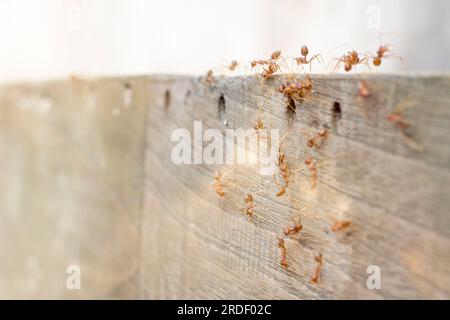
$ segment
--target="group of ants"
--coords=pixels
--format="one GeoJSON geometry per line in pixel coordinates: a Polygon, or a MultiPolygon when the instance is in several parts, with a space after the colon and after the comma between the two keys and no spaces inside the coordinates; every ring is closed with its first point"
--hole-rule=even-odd
{"type": "MultiPolygon", "coordinates": [[[[370,62],[375,66],[380,66],[384,58],[399,57],[390,51],[389,45],[381,45],[375,53],[362,55],[354,50],[349,51],[336,60],[334,71],[339,70],[342,63],[346,72],[353,70],[357,65],[365,64],[369,67],[370,62]]],[[[302,101],[312,94],[313,82],[308,75],[299,80],[292,75],[275,90],[286,98],[286,108],[295,108],[295,100],[302,101]]],[[[256,71],[262,82],[268,80],[281,69],[282,62],[287,65],[279,50],[272,53],[269,59],[249,61],[251,69],[256,71]]],[[[288,186],[293,171],[289,166],[282,146],[283,136],[278,147],[277,169],[273,176],[277,190],[276,196],[280,197],[284,195],[288,186]],[[283,182],[281,183],[277,180],[277,174],[283,182]]],[[[390,122],[406,136],[406,129],[410,126],[402,114],[402,109],[398,108],[386,117],[390,122]]],[[[323,59],[319,53],[309,57],[309,48],[303,44],[300,51],[300,56],[293,58],[294,63],[301,67],[309,65],[315,60],[323,59]]],[[[306,140],[307,147],[319,149],[329,135],[328,129],[323,129],[306,140]]],[[[304,161],[310,173],[310,186],[313,190],[317,184],[318,175],[315,158],[308,156],[304,161]]],[[[245,207],[241,209],[250,219],[254,219],[256,206],[252,193],[247,193],[244,198],[245,207]]],[[[223,175],[219,172],[215,172],[213,185],[216,193],[220,197],[225,197],[225,184],[223,180],[223,175]]],[[[286,237],[296,238],[304,227],[298,219],[295,223],[284,228],[283,233],[286,237]]],[[[316,266],[310,279],[313,284],[319,283],[323,261],[321,252],[314,257],[316,266]]],[[[287,250],[284,239],[278,235],[278,246],[280,250],[280,265],[284,268],[288,268],[287,250]]],[[[335,220],[331,227],[331,231],[336,232],[347,228],[352,224],[351,220],[335,220]]],[[[371,95],[366,81],[361,81],[359,85],[359,95],[365,98],[371,95]]],[[[213,71],[209,69],[204,80],[207,85],[212,85],[214,81],[213,71]]],[[[254,126],[257,133],[260,129],[265,129],[265,125],[259,118],[254,126]]],[[[227,67],[230,71],[234,71],[240,64],[234,59],[227,67]]]]}

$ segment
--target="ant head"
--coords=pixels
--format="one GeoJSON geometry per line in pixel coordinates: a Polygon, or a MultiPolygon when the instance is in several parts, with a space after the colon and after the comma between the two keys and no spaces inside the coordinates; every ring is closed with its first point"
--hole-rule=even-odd
{"type": "Polygon", "coordinates": [[[281,51],[279,50],[274,52],[271,54],[271,59],[274,60],[278,59],[281,54],[281,51]]]}
{"type": "Polygon", "coordinates": [[[309,51],[307,46],[305,45],[304,44],[301,48],[301,55],[305,57],[308,55],[309,51]]]}
{"type": "Polygon", "coordinates": [[[354,60],[357,60],[358,58],[358,53],[357,52],[353,50],[350,54],[351,54],[351,58],[354,60]]]}

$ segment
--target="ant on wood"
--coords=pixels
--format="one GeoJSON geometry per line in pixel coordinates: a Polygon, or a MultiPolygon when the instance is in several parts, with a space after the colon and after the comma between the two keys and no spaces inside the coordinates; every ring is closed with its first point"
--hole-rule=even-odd
{"type": "Polygon", "coordinates": [[[212,70],[208,70],[207,74],[206,75],[205,83],[211,86],[213,83],[213,72],[212,70]]]}
{"type": "Polygon", "coordinates": [[[314,136],[307,140],[307,146],[311,148],[314,147],[318,149],[319,149],[325,140],[328,136],[329,133],[327,129],[322,129],[316,134],[314,136]]]}
{"type": "Polygon", "coordinates": [[[314,257],[315,260],[317,264],[314,272],[312,276],[311,277],[311,282],[316,284],[319,283],[321,271],[323,263],[322,255],[320,252],[318,255],[314,257]]]}
{"type": "Polygon", "coordinates": [[[214,178],[214,187],[215,191],[218,196],[223,197],[225,194],[224,187],[222,179],[223,177],[221,173],[220,172],[216,172],[213,178],[214,178]]]}
{"type": "Polygon", "coordinates": [[[278,238],[278,247],[279,247],[281,251],[281,255],[280,264],[285,268],[289,267],[288,266],[287,259],[287,250],[285,246],[285,242],[283,238],[279,237],[278,238]]]}
{"type": "Polygon", "coordinates": [[[334,232],[344,229],[348,227],[352,224],[352,221],[350,220],[335,220],[335,221],[330,229],[334,232]]]}
{"type": "Polygon", "coordinates": [[[316,161],[310,156],[308,156],[305,160],[305,164],[306,164],[311,174],[310,182],[310,186],[312,190],[313,189],[316,187],[318,178],[317,169],[315,163],[316,161]]]}
{"type": "Polygon", "coordinates": [[[253,218],[254,216],[254,208],[256,207],[256,203],[255,205],[254,200],[252,194],[248,193],[249,194],[246,194],[244,198],[244,202],[246,203],[246,207],[241,209],[241,210],[245,210],[246,213],[249,218],[253,218]]]}
{"type": "Polygon", "coordinates": [[[293,224],[285,228],[284,231],[283,231],[286,236],[292,236],[297,234],[301,231],[303,227],[301,223],[298,221],[293,224]]]}

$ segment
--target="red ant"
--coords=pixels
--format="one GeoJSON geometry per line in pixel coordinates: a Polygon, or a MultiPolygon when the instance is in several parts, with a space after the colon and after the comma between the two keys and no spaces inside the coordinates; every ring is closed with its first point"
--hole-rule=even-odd
{"type": "Polygon", "coordinates": [[[271,54],[271,59],[273,60],[277,60],[281,55],[281,51],[279,50],[276,51],[271,54]]]}
{"type": "Polygon", "coordinates": [[[388,121],[392,123],[397,128],[403,131],[409,128],[410,126],[409,122],[408,122],[405,120],[401,111],[394,111],[391,113],[386,117],[388,121]]]}
{"type": "Polygon", "coordinates": [[[404,60],[403,59],[395,54],[391,53],[393,54],[388,55],[385,53],[391,52],[391,51],[388,45],[380,45],[375,56],[373,54],[369,53],[373,58],[373,65],[376,66],[380,66],[383,58],[394,57],[396,57],[400,59],[400,60],[404,60]]]}
{"type": "Polygon", "coordinates": [[[312,86],[313,84],[311,79],[307,75],[304,80],[300,81],[292,81],[288,80],[280,85],[276,90],[284,95],[288,99],[295,99],[299,100],[304,98],[310,94],[312,90],[312,86]]]}
{"type": "Polygon", "coordinates": [[[328,135],[328,131],[327,129],[323,129],[320,131],[315,135],[311,138],[307,140],[307,146],[311,148],[314,147],[318,149],[319,149],[322,144],[327,137],[328,135]]]}
{"type": "Polygon", "coordinates": [[[283,238],[279,237],[278,238],[278,247],[279,247],[281,251],[281,255],[280,264],[285,268],[289,267],[288,266],[287,259],[287,250],[285,246],[285,242],[283,238]]]}
{"type": "Polygon", "coordinates": [[[280,85],[276,90],[278,92],[283,94],[286,99],[286,106],[293,112],[295,112],[295,104],[294,100],[301,100],[305,98],[310,95],[312,91],[313,83],[309,76],[307,76],[301,81],[292,81],[288,80],[280,85]]]}
{"type": "Polygon", "coordinates": [[[253,197],[251,194],[247,194],[244,198],[244,202],[246,203],[247,207],[246,207],[241,210],[245,210],[247,215],[249,218],[253,218],[254,216],[254,209],[256,206],[254,202],[253,197]]]}
{"type": "Polygon", "coordinates": [[[388,121],[392,123],[395,127],[399,129],[404,133],[406,134],[405,130],[409,128],[410,127],[410,123],[405,120],[403,114],[404,109],[411,106],[413,102],[409,101],[404,101],[406,102],[399,103],[391,113],[386,117],[388,121]]]}
{"type": "Polygon", "coordinates": [[[279,59],[281,55],[281,51],[277,50],[272,53],[269,60],[255,60],[250,62],[252,68],[254,68],[258,65],[265,66],[261,75],[264,80],[266,80],[272,77],[272,75],[280,69],[280,67],[276,61],[277,60],[279,59]]]}
{"type": "Polygon", "coordinates": [[[260,119],[262,118],[258,118],[253,128],[254,128],[257,134],[258,142],[259,145],[260,134],[260,130],[262,130],[266,129],[266,128],[262,120],[260,119]]]}
{"type": "Polygon", "coordinates": [[[277,172],[274,173],[274,176],[275,184],[280,187],[279,191],[277,192],[276,196],[279,197],[285,194],[287,186],[289,185],[289,180],[291,172],[286,160],[286,157],[284,152],[282,149],[282,141],[287,137],[287,133],[281,140],[279,145],[278,152],[278,166],[277,171],[279,170],[282,178],[284,182],[284,185],[280,185],[277,180],[276,177],[277,172]]]}
{"type": "Polygon", "coordinates": [[[311,189],[313,189],[316,187],[317,183],[317,178],[318,178],[316,165],[315,164],[315,160],[310,156],[305,159],[305,163],[308,167],[309,170],[311,174],[311,178],[310,183],[311,189]]]}
{"type": "Polygon", "coordinates": [[[323,263],[322,256],[320,252],[318,255],[314,257],[316,262],[317,262],[317,265],[313,274],[311,277],[311,282],[316,284],[319,282],[320,278],[321,270],[323,263]]]}
{"type": "Polygon", "coordinates": [[[268,66],[267,68],[263,69],[262,75],[263,79],[267,80],[268,79],[277,71],[279,70],[279,65],[274,61],[269,61],[268,66]]]}
{"type": "Polygon", "coordinates": [[[261,66],[268,64],[268,61],[264,60],[254,60],[250,62],[252,68],[254,68],[258,65],[263,65],[261,66]]]}
{"type": "Polygon", "coordinates": [[[299,222],[297,222],[289,226],[284,229],[284,233],[286,236],[290,236],[298,234],[302,229],[303,227],[301,223],[299,222]]]}
{"type": "Polygon", "coordinates": [[[359,64],[366,63],[368,66],[368,60],[366,56],[363,57],[365,58],[360,58],[360,55],[354,49],[346,54],[345,54],[340,58],[339,58],[335,67],[334,70],[338,70],[341,62],[345,63],[344,64],[344,70],[347,72],[352,71],[353,67],[359,64]]]}
{"type": "MultiPolygon", "coordinates": [[[[264,133],[265,128],[266,130],[267,128],[262,119],[262,116],[266,113],[262,111],[263,106],[258,103],[257,104],[259,109],[258,113],[259,113],[258,117],[253,127],[257,135],[257,140],[259,146],[261,131],[262,129],[264,133]]],[[[267,133],[264,137],[268,139],[269,137],[267,133]]]]}
{"type": "Polygon", "coordinates": [[[212,85],[213,81],[213,71],[211,70],[209,70],[206,75],[206,77],[205,81],[208,85],[212,85]]]}
{"type": "Polygon", "coordinates": [[[220,196],[221,197],[223,197],[225,194],[224,189],[223,191],[222,175],[220,172],[216,172],[214,176],[214,181],[215,179],[214,186],[216,194],[220,196]]]}
{"type": "Polygon", "coordinates": [[[352,221],[350,220],[336,220],[330,229],[334,232],[341,230],[345,228],[346,228],[352,224],[352,221]]]}
{"type": "Polygon", "coordinates": [[[263,123],[261,119],[258,119],[255,125],[254,124],[254,129],[256,130],[265,129],[264,123],[263,123]]]}
{"type": "Polygon", "coordinates": [[[315,59],[316,59],[320,62],[321,61],[317,59],[322,56],[319,54],[314,55],[308,60],[307,56],[308,56],[309,51],[307,46],[305,45],[303,45],[300,52],[302,56],[294,58],[294,59],[297,63],[297,65],[302,65],[309,64],[310,68],[310,72],[311,70],[311,62],[315,59]]]}

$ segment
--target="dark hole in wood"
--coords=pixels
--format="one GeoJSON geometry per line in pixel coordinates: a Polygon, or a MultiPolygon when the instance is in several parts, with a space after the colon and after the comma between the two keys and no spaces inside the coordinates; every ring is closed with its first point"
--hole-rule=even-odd
{"type": "Polygon", "coordinates": [[[296,104],[294,98],[293,100],[292,98],[287,100],[287,108],[289,112],[294,113],[295,113],[296,108],[296,104]]]}
{"type": "Polygon", "coordinates": [[[218,115],[219,119],[222,119],[226,109],[226,104],[225,99],[223,94],[221,94],[218,100],[218,115]]]}
{"type": "Polygon", "coordinates": [[[338,120],[340,120],[342,116],[342,112],[341,107],[339,102],[335,101],[333,105],[332,112],[332,117],[331,124],[334,131],[338,130],[337,129],[337,124],[338,120]]]}
{"type": "Polygon", "coordinates": [[[332,114],[333,121],[334,123],[338,120],[341,119],[342,115],[341,107],[339,102],[335,101],[333,105],[332,114]]]}
{"type": "Polygon", "coordinates": [[[171,95],[169,90],[167,90],[165,91],[164,100],[164,107],[167,108],[170,106],[171,100],[171,95]]]}
{"type": "Polygon", "coordinates": [[[131,84],[127,82],[125,82],[124,85],[125,89],[131,89],[131,84]]]}

